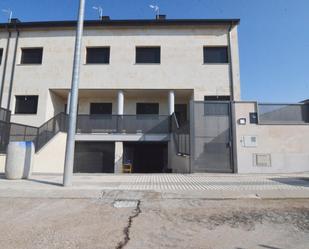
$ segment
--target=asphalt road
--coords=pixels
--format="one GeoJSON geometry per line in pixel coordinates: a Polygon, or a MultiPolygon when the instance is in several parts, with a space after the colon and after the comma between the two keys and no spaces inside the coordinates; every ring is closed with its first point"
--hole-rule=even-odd
{"type": "Polygon", "coordinates": [[[56,248],[105,249],[121,248],[140,249],[149,248],[222,249],[309,249],[309,199],[287,200],[264,200],[252,199],[230,200],[176,199],[166,199],[158,198],[154,194],[142,200],[128,201],[124,200],[116,201],[110,198],[88,199],[13,198],[0,198],[0,249],[52,249],[56,248]]]}

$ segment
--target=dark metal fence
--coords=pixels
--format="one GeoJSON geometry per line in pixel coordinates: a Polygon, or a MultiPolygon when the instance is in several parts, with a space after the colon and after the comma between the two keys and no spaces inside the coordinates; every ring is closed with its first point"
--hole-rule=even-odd
{"type": "Polygon", "coordinates": [[[0,121],[8,122],[10,121],[11,113],[9,110],[2,108],[0,108],[0,121]]]}
{"type": "Polygon", "coordinates": [[[309,104],[273,104],[259,103],[258,106],[258,120],[260,124],[304,124],[309,123],[309,104]]]}
{"type": "Polygon", "coordinates": [[[180,127],[176,116],[174,112],[171,117],[171,130],[174,142],[175,142],[176,148],[178,154],[186,155],[190,155],[190,134],[189,130],[190,128],[189,123],[184,125],[181,127],[180,127]]]}
{"type": "Polygon", "coordinates": [[[55,136],[59,132],[66,132],[67,130],[67,115],[63,113],[60,113],[54,117],[46,122],[41,126],[37,129],[37,134],[35,142],[36,144],[36,151],[38,151],[55,136]]]}
{"type": "Polygon", "coordinates": [[[7,122],[0,121],[0,153],[4,153],[6,152],[7,144],[8,146],[10,136],[9,135],[10,124],[7,122]]]}
{"type": "Polygon", "coordinates": [[[77,124],[77,133],[121,133],[132,134],[139,133],[158,134],[162,134],[169,133],[169,115],[78,115],[77,124]]]}

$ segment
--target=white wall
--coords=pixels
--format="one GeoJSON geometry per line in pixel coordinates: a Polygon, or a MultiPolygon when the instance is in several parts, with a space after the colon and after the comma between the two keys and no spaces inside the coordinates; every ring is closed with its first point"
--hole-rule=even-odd
{"type": "Polygon", "coordinates": [[[309,171],[309,125],[262,125],[250,124],[249,119],[249,112],[256,112],[255,103],[235,103],[236,117],[236,121],[240,118],[246,118],[248,124],[244,125],[236,124],[237,161],[238,173],[285,173],[309,171]],[[253,154],[271,154],[271,167],[254,166],[253,154]],[[257,147],[249,148],[243,146],[243,136],[257,136],[257,147]]]}
{"type": "Polygon", "coordinates": [[[39,152],[35,153],[34,160],[33,169],[33,173],[63,173],[64,167],[65,154],[66,140],[66,134],[64,133],[58,133],[55,137],[44,146],[39,152]]]}
{"type": "Polygon", "coordinates": [[[0,173],[4,173],[5,172],[5,168],[6,156],[5,154],[0,154],[0,173]]]}

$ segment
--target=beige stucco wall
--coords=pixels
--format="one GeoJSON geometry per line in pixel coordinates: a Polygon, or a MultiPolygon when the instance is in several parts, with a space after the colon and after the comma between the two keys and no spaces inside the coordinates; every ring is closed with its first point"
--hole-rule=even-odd
{"type": "MultiPolygon", "coordinates": [[[[96,28],[85,28],[82,51],[82,60],[80,84],[80,89],[194,89],[194,98],[201,101],[205,95],[230,95],[229,64],[203,64],[203,46],[228,46],[227,33],[228,27],[224,25],[219,26],[195,26],[179,27],[175,26],[163,27],[128,27],[118,28],[114,27],[96,28]],[[135,46],[161,46],[161,65],[135,65],[135,46]],[[86,51],[87,46],[110,46],[111,50],[110,65],[85,65],[86,51]]],[[[15,95],[39,95],[38,115],[13,115],[12,120],[36,126],[43,123],[53,116],[55,106],[51,105],[50,89],[70,89],[71,81],[75,31],[71,29],[35,30],[21,31],[18,46],[11,107],[14,111],[15,95]],[[21,51],[23,47],[43,47],[43,65],[20,65],[21,51]]],[[[231,43],[236,99],[239,99],[239,70],[237,26],[231,32],[232,45],[231,43]]],[[[14,32],[11,41],[6,80],[5,82],[3,104],[7,103],[10,75],[12,65],[13,53],[16,34],[14,32]]],[[[3,31],[0,36],[0,46],[5,48],[7,34],[3,31]]]]}
{"type": "Polygon", "coordinates": [[[66,133],[58,133],[55,137],[44,146],[40,151],[35,154],[34,159],[33,169],[33,173],[63,173],[65,156],[66,137],[66,133]]]}
{"type": "Polygon", "coordinates": [[[236,124],[237,163],[238,173],[279,173],[300,172],[309,171],[309,125],[262,125],[250,124],[249,119],[249,113],[256,111],[255,103],[235,103],[236,117],[236,121],[240,118],[246,118],[248,124],[244,125],[236,124]],[[254,166],[253,154],[271,154],[271,167],[254,166]],[[257,136],[257,147],[253,148],[247,148],[243,146],[243,136],[257,136]]]}
{"type": "Polygon", "coordinates": [[[171,140],[168,143],[168,167],[170,170],[171,168],[173,173],[190,173],[190,158],[187,156],[181,156],[177,155],[177,152],[173,138],[171,136],[171,140]]]}

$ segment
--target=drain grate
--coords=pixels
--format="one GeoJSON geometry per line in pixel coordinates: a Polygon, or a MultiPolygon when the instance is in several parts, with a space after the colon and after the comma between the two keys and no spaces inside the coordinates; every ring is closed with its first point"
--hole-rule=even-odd
{"type": "Polygon", "coordinates": [[[138,204],[138,201],[136,200],[116,200],[115,202],[114,200],[113,207],[118,208],[137,208],[138,204]]]}

